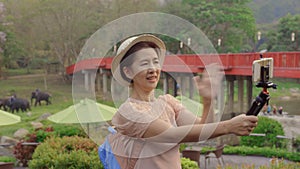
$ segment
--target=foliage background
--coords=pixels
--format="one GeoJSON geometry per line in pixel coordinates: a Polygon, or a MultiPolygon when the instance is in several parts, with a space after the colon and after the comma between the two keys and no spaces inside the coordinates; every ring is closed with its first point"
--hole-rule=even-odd
{"type": "MultiPolygon", "coordinates": [[[[46,72],[48,66],[52,63],[59,64],[61,76],[65,74],[65,67],[75,62],[85,41],[98,29],[104,25],[120,17],[131,14],[141,12],[163,12],[175,15],[186,19],[198,27],[205,33],[217,50],[221,53],[251,52],[266,48],[270,51],[292,51],[299,50],[300,38],[296,38],[296,41],[291,42],[291,33],[294,32],[298,35],[300,24],[299,16],[300,4],[299,0],[289,0],[285,1],[275,0],[261,1],[263,0],[240,0],[242,1],[230,0],[225,1],[219,0],[212,1],[208,0],[150,0],[146,1],[138,0],[89,0],[85,1],[79,0],[21,0],[2,0],[0,7],[0,47],[2,52],[0,55],[0,77],[4,68],[10,68],[27,67],[28,69],[37,68],[44,68],[46,72]],[[258,30],[263,34],[261,40],[256,39],[258,30]],[[221,44],[217,45],[220,38],[221,44]]],[[[167,43],[168,49],[173,50],[172,53],[189,53],[187,46],[179,50],[179,43],[175,39],[167,43]]],[[[111,55],[114,52],[112,48],[111,55]]]]}

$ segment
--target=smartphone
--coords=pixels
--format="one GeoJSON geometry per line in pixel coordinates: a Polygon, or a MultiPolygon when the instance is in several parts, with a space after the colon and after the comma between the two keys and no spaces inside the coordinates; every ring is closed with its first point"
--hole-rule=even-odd
{"type": "Polygon", "coordinates": [[[269,79],[273,78],[273,67],[274,61],[273,63],[273,58],[262,58],[259,60],[255,60],[253,63],[252,69],[253,81],[256,82],[268,82],[269,80],[269,79]]]}
{"type": "MultiPolygon", "coordinates": [[[[254,82],[258,82],[256,85],[256,87],[261,87],[265,88],[272,87],[276,88],[276,85],[268,81],[273,77],[273,58],[261,58],[260,60],[256,60],[253,62],[252,73],[253,80],[254,82]]],[[[266,103],[268,103],[268,102],[270,98],[268,93],[262,92],[256,97],[257,98],[253,101],[252,105],[246,114],[247,115],[253,115],[257,116],[258,114],[266,103]]]]}

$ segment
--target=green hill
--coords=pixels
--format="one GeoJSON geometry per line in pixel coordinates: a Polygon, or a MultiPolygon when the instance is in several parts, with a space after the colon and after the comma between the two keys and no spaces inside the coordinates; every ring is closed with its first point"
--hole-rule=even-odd
{"type": "Polygon", "coordinates": [[[249,2],[249,7],[253,9],[257,24],[262,24],[266,23],[267,24],[277,22],[279,18],[283,17],[289,13],[293,15],[296,14],[300,14],[300,1],[298,0],[253,0],[250,4],[249,2]]]}

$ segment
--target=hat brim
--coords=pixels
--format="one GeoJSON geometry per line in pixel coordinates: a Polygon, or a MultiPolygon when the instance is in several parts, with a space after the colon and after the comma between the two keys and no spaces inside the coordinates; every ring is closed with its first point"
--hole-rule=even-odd
{"type": "Polygon", "coordinates": [[[121,85],[125,86],[129,86],[131,84],[121,76],[120,67],[120,62],[126,54],[131,47],[138,43],[143,42],[151,42],[157,45],[157,46],[160,50],[159,59],[162,63],[160,64],[162,64],[165,58],[166,47],[163,41],[155,36],[150,34],[145,34],[138,36],[131,41],[123,50],[114,57],[111,65],[111,69],[113,76],[121,85]]]}

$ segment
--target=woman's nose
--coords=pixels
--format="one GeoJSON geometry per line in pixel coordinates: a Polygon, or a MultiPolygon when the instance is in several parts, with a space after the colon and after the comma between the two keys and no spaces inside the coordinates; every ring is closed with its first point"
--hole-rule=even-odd
{"type": "Polygon", "coordinates": [[[148,69],[150,70],[151,68],[152,70],[156,69],[155,65],[151,62],[150,61],[148,69]]]}
{"type": "Polygon", "coordinates": [[[155,69],[155,67],[149,67],[148,69],[148,73],[154,73],[155,69]]]}

